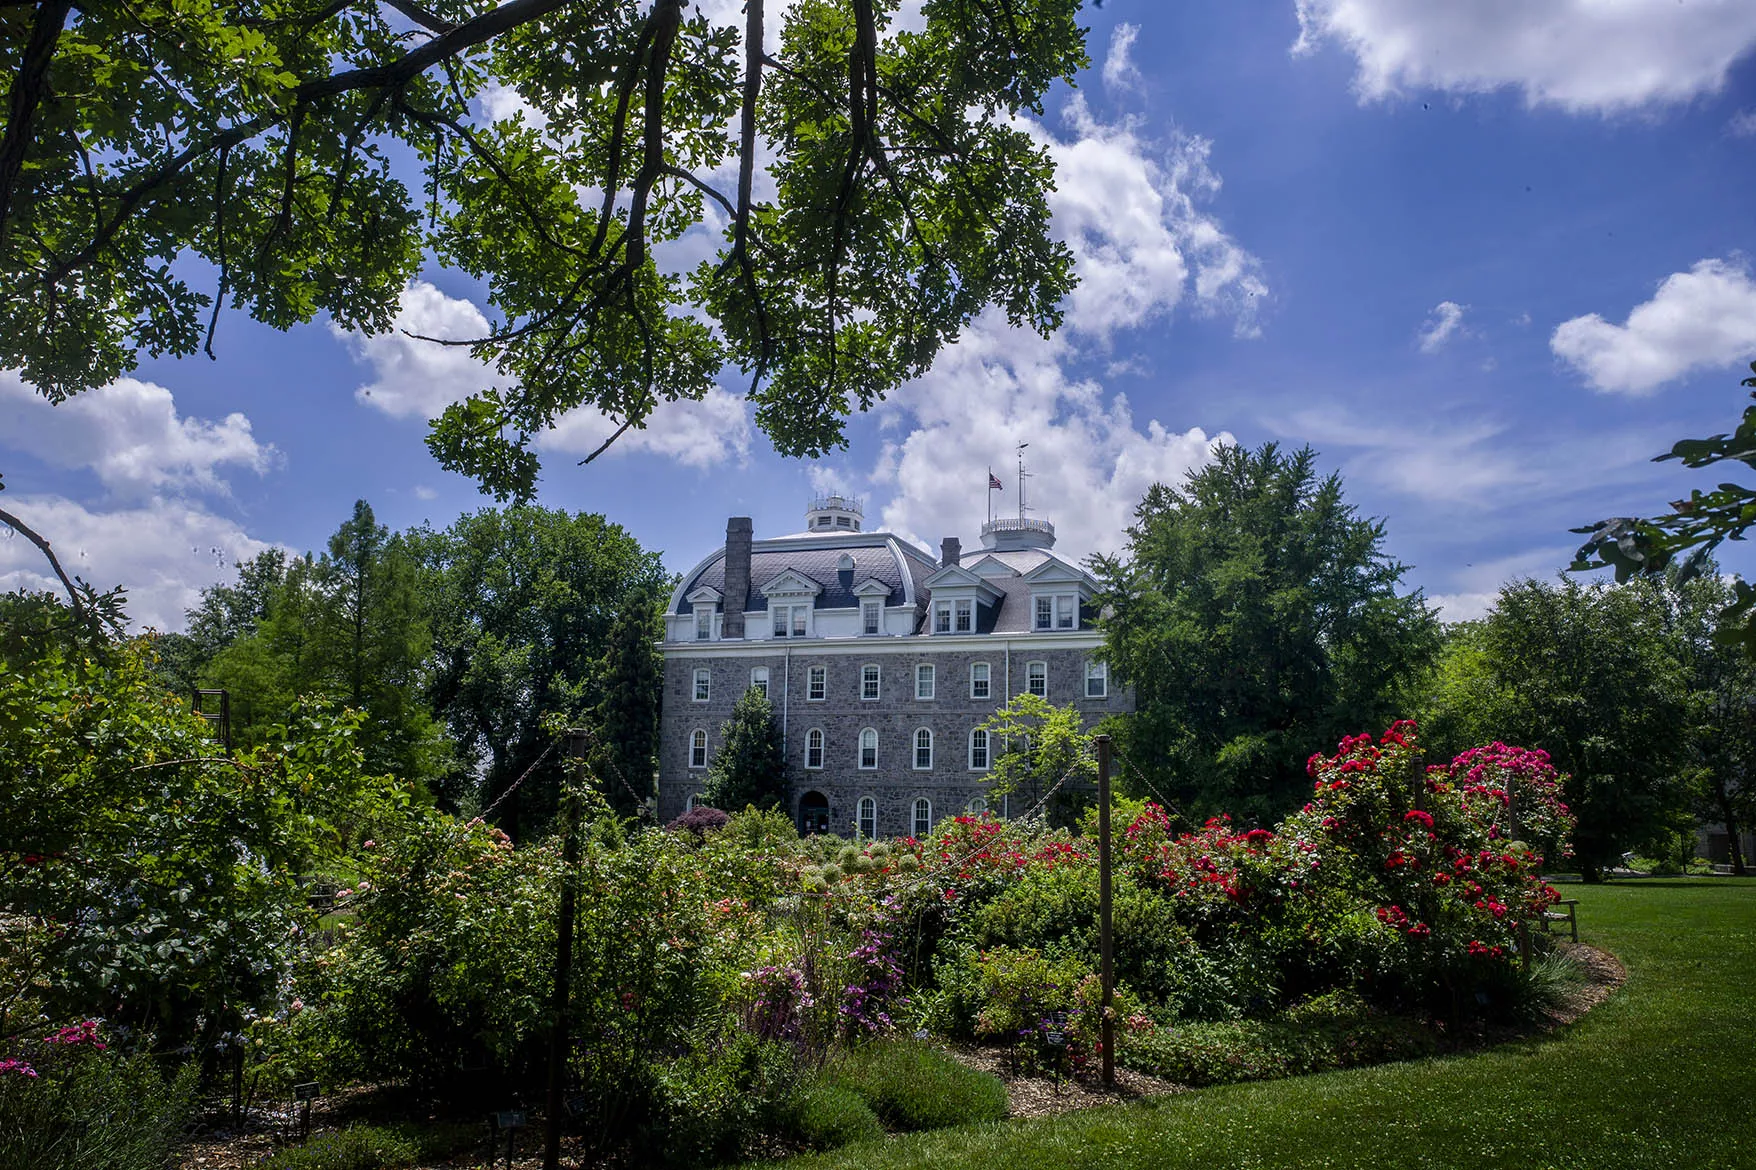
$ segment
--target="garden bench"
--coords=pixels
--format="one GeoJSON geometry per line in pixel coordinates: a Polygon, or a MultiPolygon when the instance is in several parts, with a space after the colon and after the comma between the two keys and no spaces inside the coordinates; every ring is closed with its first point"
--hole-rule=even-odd
{"type": "Polygon", "coordinates": [[[1564,899],[1552,904],[1550,908],[1543,913],[1544,928],[1547,932],[1550,923],[1566,922],[1570,931],[1571,940],[1574,944],[1579,942],[1576,910],[1578,905],[1578,899],[1564,899]]]}

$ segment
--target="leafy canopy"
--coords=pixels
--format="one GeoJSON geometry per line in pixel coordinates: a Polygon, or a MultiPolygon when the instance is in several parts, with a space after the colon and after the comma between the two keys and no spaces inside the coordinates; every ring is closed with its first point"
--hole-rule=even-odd
{"type": "Polygon", "coordinates": [[[228,305],[282,330],[326,313],[340,327],[375,332],[391,328],[401,292],[427,258],[481,283],[495,322],[468,346],[496,375],[435,422],[429,443],[439,460],[502,498],[530,494],[539,468],[530,441],[569,409],[590,404],[627,428],[642,426],[661,401],[701,398],[728,363],[748,375],[758,423],[786,455],[818,455],[841,444],[844,418],[927,368],[938,348],[987,305],[1042,333],[1056,326],[1073,279],[1070,250],[1048,237],[1052,161],[1014,121],[1087,63],[1075,0],[927,1],[918,28],[898,27],[895,0],[796,0],[777,15],[748,0],[742,28],[719,23],[680,0],[139,0],[126,4],[47,1],[0,11],[0,61],[10,78],[11,110],[0,140],[0,368],[16,368],[51,401],[93,388],[134,367],[139,355],[212,353],[219,311],[228,305]],[[691,270],[673,272],[662,249],[692,232],[713,254],[691,270]]]}
{"type": "Polygon", "coordinates": [[[1361,518],[1343,499],[1339,475],[1318,481],[1310,448],[1287,453],[1271,442],[1253,452],[1227,445],[1179,489],[1154,484],[1136,509],[1126,559],[1098,558],[1094,565],[1105,587],[1105,658],[1136,694],[1137,713],[1125,728],[1124,747],[1152,784],[1203,812],[1230,811],[1266,823],[1300,804],[1306,787],[1305,764],[1311,743],[1334,742],[1362,726],[1383,725],[1400,713],[1405,684],[1436,652],[1438,625],[1419,592],[1397,593],[1405,567],[1383,553],[1383,522],[1361,518]]]}
{"type": "MultiPolygon", "coordinates": [[[[1712,569],[1712,552],[1725,540],[1742,540],[1756,521],[1756,488],[1723,481],[1711,492],[1692,490],[1688,498],[1671,502],[1671,514],[1649,518],[1615,517],[1572,530],[1587,537],[1577,551],[1570,572],[1613,567],[1617,583],[1638,576],[1656,577],[1674,569],[1686,581],[1712,569]]],[[[1676,459],[1691,468],[1704,468],[1732,460],[1756,469],[1756,405],[1746,407],[1735,432],[1678,441],[1668,453],[1655,457],[1655,463],[1676,459]]],[[[1715,636],[1756,659],[1756,586],[1735,578],[1728,584],[1732,595],[1724,602],[1715,636]]],[[[1752,374],[1740,384],[1756,388],[1756,362],[1751,363],[1752,374]]]]}

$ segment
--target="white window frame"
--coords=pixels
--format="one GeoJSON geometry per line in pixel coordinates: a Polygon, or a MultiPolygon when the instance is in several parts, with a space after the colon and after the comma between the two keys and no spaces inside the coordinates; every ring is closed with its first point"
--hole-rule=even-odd
{"type": "Polygon", "coordinates": [[[712,640],[713,611],[711,607],[697,605],[694,611],[695,621],[695,640],[700,641],[712,640]]]}
{"type": "Polygon", "coordinates": [[[881,600],[873,599],[864,599],[861,603],[861,636],[875,636],[883,633],[883,604],[881,600]]]}
{"type": "Polygon", "coordinates": [[[881,697],[881,684],[882,672],[880,666],[875,663],[866,663],[861,665],[860,686],[861,701],[878,701],[881,697]],[[867,672],[872,672],[870,679],[867,672]]]}
{"type": "Polygon", "coordinates": [[[1052,595],[1040,594],[1033,598],[1033,630],[1051,630],[1053,625],[1054,604],[1052,595]]]}
{"type": "Polygon", "coordinates": [[[706,703],[711,701],[711,670],[707,668],[696,668],[693,673],[693,701],[699,703],[706,703]]]}
{"type": "Polygon", "coordinates": [[[927,727],[919,727],[914,732],[912,744],[912,769],[918,771],[931,771],[933,767],[934,738],[932,730],[927,727]]]}
{"type": "Polygon", "coordinates": [[[975,604],[973,599],[956,599],[953,603],[954,618],[952,623],[953,631],[957,633],[973,633],[975,626],[975,604]]]}
{"type": "Polygon", "coordinates": [[[810,702],[818,702],[825,701],[827,692],[827,665],[814,665],[807,668],[807,692],[806,699],[810,702]]]}
{"type": "Polygon", "coordinates": [[[708,732],[704,729],[696,729],[691,732],[690,747],[689,768],[693,770],[706,768],[708,756],[708,732]]]}
{"type": "Polygon", "coordinates": [[[1079,613],[1078,598],[1076,594],[1061,594],[1055,596],[1055,628],[1059,630],[1077,630],[1079,626],[1079,613]]]}
{"type": "Polygon", "coordinates": [[[936,687],[936,676],[935,665],[928,663],[922,663],[916,665],[915,674],[915,698],[919,701],[930,701],[935,699],[936,687]]]}
{"type": "Polygon", "coordinates": [[[932,801],[926,797],[919,797],[913,803],[911,809],[911,826],[914,831],[912,835],[917,839],[923,838],[930,834],[932,826],[932,801]]]}
{"type": "Polygon", "coordinates": [[[769,681],[769,667],[753,667],[750,672],[750,688],[759,689],[765,699],[770,698],[769,681]]]}
{"type": "Polygon", "coordinates": [[[877,839],[877,803],[874,797],[868,795],[861,797],[857,803],[857,823],[858,831],[865,839],[877,839]]]}
{"type": "Polygon", "coordinates": [[[971,799],[966,806],[966,810],[969,815],[979,817],[988,814],[988,805],[985,797],[977,796],[971,799]]]}
{"type": "Polygon", "coordinates": [[[877,760],[878,744],[878,734],[875,728],[867,727],[859,732],[858,743],[857,770],[876,770],[878,766],[877,760]],[[871,753],[870,762],[867,762],[867,755],[868,749],[871,753]]]}
{"type": "Polygon", "coordinates": [[[771,602],[769,606],[771,616],[770,631],[776,639],[796,639],[810,636],[812,605],[804,602],[785,602],[777,604],[771,602]]]}
{"type": "Polygon", "coordinates": [[[1046,699],[1048,695],[1048,665],[1046,661],[1040,660],[1034,660],[1026,663],[1025,676],[1026,685],[1025,692],[1046,699]],[[1033,685],[1040,679],[1040,690],[1033,685]]]}
{"type": "Polygon", "coordinates": [[[1085,697],[1089,699],[1102,699],[1108,697],[1107,676],[1107,663],[1094,660],[1086,660],[1085,697]]]}
{"type": "Polygon", "coordinates": [[[951,630],[951,624],[952,606],[950,601],[940,601],[935,603],[934,610],[934,622],[933,633],[938,634],[949,634],[951,630]]]}
{"type": "Polygon", "coordinates": [[[824,767],[825,747],[825,734],[821,728],[810,728],[807,733],[803,768],[812,771],[820,770],[824,767]]]}
{"type": "Polygon", "coordinates": [[[972,771],[988,771],[991,765],[991,738],[986,729],[979,727],[971,729],[968,742],[968,768],[972,771]]]}
{"type": "Polygon", "coordinates": [[[991,664],[987,662],[971,662],[970,667],[970,699],[975,700],[988,700],[992,698],[992,671],[991,664]],[[978,680],[978,667],[981,672],[981,676],[978,680]],[[978,681],[981,685],[978,693],[978,681]]]}

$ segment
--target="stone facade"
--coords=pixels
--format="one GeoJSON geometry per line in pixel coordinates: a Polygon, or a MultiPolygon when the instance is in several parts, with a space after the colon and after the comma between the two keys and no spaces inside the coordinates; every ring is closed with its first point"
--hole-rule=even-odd
{"type": "MultiPolygon", "coordinates": [[[[875,803],[864,830],[891,837],[916,832],[918,810],[931,822],[964,812],[978,799],[1003,813],[1001,799],[988,800],[989,771],[971,764],[971,731],[1031,683],[1031,664],[1040,662],[1050,703],[1073,703],[1092,720],[1133,709],[1130,695],[1106,682],[1100,697],[1088,697],[1088,667],[1103,638],[1085,622],[1094,581],[1044,549],[962,554],[953,539],[942,545],[941,562],[885,533],[838,533],[753,542],[757,571],[739,563],[737,518],[729,527],[732,564],[721,549],[685,578],[673,599],[667,626],[659,766],[660,818],[672,820],[700,790],[734,704],[748,686],[765,684],[782,728],[792,815],[807,829],[826,822],[828,830],[847,837],[855,831],[863,797],[875,803]],[[805,636],[776,636],[759,592],[772,580],[798,597],[799,576],[824,580],[838,560],[877,564],[871,553],[888,547],[898,561],[877,633],[867,633],[850,581],[868,569],[843,570],[841,584],[826,579],[817,598],[838,603],[817,609],[805,636]],[[936,574],[944,591],[969,593],[968,574],[942,573],[947,557],[981,575],[982,608],[967,632],[931,633],[936,574]],[[1032,588],[1079,594],[1081,619],[1070,629],[1033,629],[1032,588]],[[709,637],[695,614],[720,596],[709,637]],[[987,698],[977,697],[971,667],[986,665],[987,698]],[[862,758],[862,732],[876,735],[875,758],[862,758]],[[877,668],[877,697],[870,697],[864,684],[868,668],[877,668]],[[929,734],[930,751],[917,757],[918,734],[929,734]],[[813,671],[821,671],[821,695],[813,696],[813,671]],[[697,690],[697,672],[706,672],[706,697],[697,690]],[[726,636],[742,618],[743,637],[726,636]],[[930,689],[918,672],[931,668],[930,689]]],[[[868,601],[883,592],[868,585],[862,596],[868,601]]]]}

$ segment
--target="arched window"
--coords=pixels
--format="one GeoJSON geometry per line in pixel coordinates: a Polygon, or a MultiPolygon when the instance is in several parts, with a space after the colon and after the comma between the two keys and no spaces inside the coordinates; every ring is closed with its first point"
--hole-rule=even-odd
{"type": "Polygon", "coordinates": [[[824,763],[824,755],[825,739],[823,729],[813,728],[807,732],[804,767],[809,770],[817,770],[822,768],[824,763]]]}
{"type": "Polygon", "coordinates": [[[923,838],[931,832],[932,824],[932,809],[931,802],[928,798],[922,797],[913,801],[912,818],[913,835],[917,838],[923,838]]]}
{"type": "Polygon", "coordinates": [[[878,733],[872,728],[865,728],[860,732],[859,745],[858,767],[862,770],[873,770],[877,768],[878,733]]]}
{"type": "Polygon", "coordinates": [[[971,730],[969,739],[968,766],[970,770],[983,771],[989,769],[989,734],[986,729],[978,727],[971,730]]]}
{"type": "Polygon", "coordinates": [[[697,794],[691,794],[686,797],[684,811],[688,812],[693,810],[697,798],[697,794]]]}
{"type": "Polygon", "coordinates": [[[981,816],[986,814],[988,810],[987,802],[984,797],[977,796],[970,801],[967,807],[969,813],[974,816],[981,816]]]}
{"type": "Polygon", "coordinates": [[[858,801],[858,830],[861,836],[870,839],[876,838],[877,831],[876,800],[870,796],[865,796],[858,801]]]}
{"type": "Polygon", "coordinates": [[[689,768],[705,768],[707,764],[708,742],[707,732],[703,729],[697,729],[691,733],[689,768]]]}
{"type": "Polygon", "coordinates": [[[930,770],[933,765],[933,735],[929,728],[921,727],[914,734],[914,756],[913,767],[917,770],[930,770]]]}

